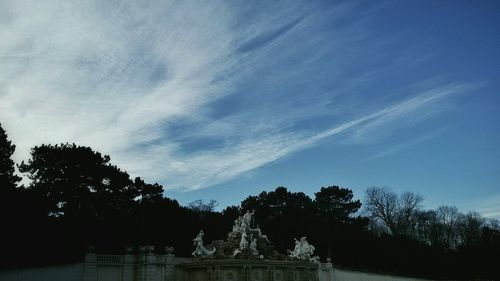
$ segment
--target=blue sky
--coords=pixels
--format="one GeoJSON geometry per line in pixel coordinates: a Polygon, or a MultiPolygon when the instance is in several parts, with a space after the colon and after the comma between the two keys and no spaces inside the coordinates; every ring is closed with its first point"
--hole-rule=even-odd
{"type": "Polygon", "coordinates": [[[43,143],[73,142],[89,146],[111,156],[113,162],[131,174],[165,185],[166,195],[185,203],[198,199],[217,199],[221,207],[238,203],[247,196],[280,186],[312,195],[322,186],[335,185],[351,188],[360,200],[368,186],[387,186],[396,192],[413,191],[425,196],[425,207],[433,208],[443,204],[456,205],[463,211],[476,210],[487,216],[500,218],[500,51],[500,3],[494,1],[117,1],[0,1],[0,121],[17,147],[15,161],[28,160],[30,147],[43,143]]]}

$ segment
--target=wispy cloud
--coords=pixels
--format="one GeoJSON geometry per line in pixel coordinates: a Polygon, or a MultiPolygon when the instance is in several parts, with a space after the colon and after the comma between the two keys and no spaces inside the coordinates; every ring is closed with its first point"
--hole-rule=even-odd
{"type": "Polygon", "coordinates": [[[368,161],[379,158],[384,157],[398,153],[404,150],[414,146],[432,139],[442,134],[446,130],[440,130],[442,131],[437,132],[417,138],[407,142],[392,146],[389,148],[373,155],[365,159],[364,160],[364,161],[368,161]]]}
{"type": "Polygon", "coordinates": [[[17,146],[16,161],[29,159],[29,147],[43,143],[73,142],[90,146],[112,157],[112,161],[132,174],[165,184],[167,188],[197,189],[219,184],[337,135],[350,142],[364,141],[376,129],[401,126],[400,121],[426,117],[455,95],[473,89],[468,84],[435,83],[422,90],[407,93],[389,102],[359,95],[376,73],[374,54],[384,47],[380,37],[378,49],[362,48],[363,44],[371,35],[367,24],[371,14],[364,15],[364,21],[354,20],[352,3],[323,8],[303,1],[293,5],[275,3],[261,10],[250,5],[234,6],[226,2],[177,2],[151,1],[147,4],[135,2],[71,1],[2,1],[0,8],[0,120],[17,146]],[[362,71],[354,71],[365,62],[368,66],[362,71]]]}
{"type": "MultiPolygon", "coordinates": [[[[415,113],[420,113],[425,111],[440,99],[444,99],[450,95],[459,93],[469,87],[454,85],[440,88],[438,92],[432,91],[423,93],[410,99],[382,108],[375,112],[332,127],[318,132],[299,131],[271,133],[270,129],[264,129],[261,133],[239,134],[242,138],[236,143],[229,143],[219,148],[213,148],[202,152],[178,154],[174,158],[179,161],[169,163],[169,176],[165,177],[166,181],[174,179],[173,186],[183,186],[191,189],[195,189],[213,185],[227,181],[241,174],[275,161],[292,153],[311,147],[329,138],[337,136],[348,138],[358,134],[358,130],[371,126],[382,127],[381,119],[387,121],[395,119],[413,118],[415,113]],[[428,96],[432,93],[432,97],[428,96]]],[[[438,135],[436,134],[421,138],[419,141],[424,141],[438,135]]],[[[239,124],[240,129],[246,124],[239,124]]],[[[150,153],[154,155],[162,155],[159,153],[150,153]]]]}
{"type": "Polygon", "coordinates": [[[500,195],[494,195],[496,196],[491,196],[485,199],[480,200],[474,203],[470,204],[471,207],[472,205],[472,210],[479,212],[482,215],[488,218],[500,219],[500,195]]]}

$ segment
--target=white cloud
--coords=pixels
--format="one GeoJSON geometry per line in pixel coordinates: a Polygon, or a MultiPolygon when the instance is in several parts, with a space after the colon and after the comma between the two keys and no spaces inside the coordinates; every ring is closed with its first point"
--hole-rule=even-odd
{"type": "MultiPolygon", "coordinates": [[[[17,147],[15,159],[19,161],[29,159],[29,148],[42,143],[72,142],[89,146],[111,156],[114,163],[136,176],[163,183],[168,188],[202,188],[224,182],[331,137],[342,134],[353,142],[365,139],[372,129],[385,126],[401,118],[413,118],[456,93],[466,91],[466,85],[442,85],[387,106],[382,104],[372,107],[371,114],[362,109],[346,117],[344,122],[332,121],[330,128],[292,129],[296,123],[312,118],[335,115],[331,108],[353,108],[335,98],[352,89],[341,87],[319,91],[328,94],[315,96],[305,91],[291,91],[309,81],[320,85],[343,76],[343,66],[350,64],[356,54],[349,47],[366,37],[362,21],[336,28],[322,26],[331,18],[349,14],[349,4],[336,7],[341,13],[316,9],[309,4],[289,6],[277,4],[247,19],[243,10],[223,2],[182,2],[116,3],[112,1],[1,1],[0,10],[0,120],[17,147]],[[248,99],[254,102],[218,118],[215,102],[230,95],[251,95],[248,99]],[[216,147],[198,147],[195,152],[185,150],[186,142],[217,137],[216,147]],[[335,63],[323,62],[325,54],[332,56],[335,63]],[[187,124],[181,131],[174,128],[180,124],[187,124]],[[247,83],[252,89],[242,89],[242,83],[247,83]],[[335,36],[334,42],[327,41],[328,36],[335,36]],[[289,84],[289,88],[277,88],[289,84]]],[[[355,81],[371,79],[364,72],[350,79],[355,81]]]]}
{"type": "Polygon", "coordinates": [[[26,159],[29,147],[39,143],[75,142],[85,145],[90,145],[112,155],[117,154],[145,141],[157,139],[161,136],[156,130],[160,122],[169,122],[178,118],[193,117],[199,107],[225,93],[212,81],[216,75],[230,67],[230,39],[224,34],[230,34],[228,23],[230,15],[223,5],[206,6],[202,9],[192,9],[188,5],[164,6],[160,8],[120,5],[101,6],[100,2],[50,2],[46,3],[13,1],[4,4],[6,13],[10,14],[10,20],[1,26],[0,71],[0,115],[17,147],[16,160],[26,159]],[[156,69],[164,69],[163,77],[152,77],[156,69]],[[210,20],[215,13],[219,15],[216,21],[210,20]]]}
{"type": "Polygon", "coordinates": [[[479,212],[482,216],[489,218],[500,219],[500,195],[494,195],[492,196],[488,196],[490,197],[475,202],[467,205],[472,206],[471,210],[479,212]]]}
{"type": "Polygon", "coordinates": [[[436,137],[442,134],[446,130],[442,130],[437,132],[414,139],[404,143],[399,144],[392,146],[389,148],[379,152],[363,160],[367,161],[379,158],[384,157],[395,154],[403,150],[407,149],[411,147],[427,141],[436,137]]]}
{"type": "MultiPolygon", "coordinates": [[[[236,143],[223,146],[222,148],[193,153],[176,154],[171,157],[176,161],[166,161],[167,168],[164,177],[165,182],[170,182],[170,186],[178,186],[193,189],[205,187],[224,182],[249,171],[280,159],[294,152],[311,147],[326,139],[341,135],[348,138],[357,134],[358,130],[370,126],[382,126],[381,120],[390,120],[414,117],[415,113],[426,112],[429,107],[440,99],[444,99],[450,95],[460,93],[465,87],[455,85],[441,88],[438,92],[432,91],[426,92],[412,98],[384,108],[372,113],[319,132],[279,132],[275,134],[271,134],[264,129],[264,133],[247,135],[236,143]]],[[[162,151],[163,147],[154,147],[149,154],[153,158],[157,155],[164,155],[159,152],[155,152],[155,148],[162,151]]],[[[160,166],[164,158],[160,156],[153,162],[160,166]]],[[[233,126],[242,128],[246,124],[233,124],[233,126]]],[[[427,136],[419,141],[424,141],[433,136],[427,136]]]]}

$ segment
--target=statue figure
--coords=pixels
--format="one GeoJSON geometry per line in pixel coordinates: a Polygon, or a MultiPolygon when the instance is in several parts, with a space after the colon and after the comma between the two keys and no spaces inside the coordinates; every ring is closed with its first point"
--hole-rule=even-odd
{"type": "Polygon", "coordinates": [[[319,264],[320,262],[320,257],[318,256],[314,256],[310,258],[309,261],[315,263],[319,264]]]}
{"type": "Polygon", "coordinates": [[[312,257],[313,254],[315,250],[314,246],[309,244],[307,240],[307,237],[301,237],[300,241],[295,238],[294,237],[295,243],[295,247],[293,251],[289,251],[289,257],[292,258],[303,260],[307,260],[311,261],[316,262],[317,258],[318,257],[312,257]]]}
{"type": "Polygon", "coordinates": [[[289,257],[292,258],[297,258],[297,259],[299,258],[300,250],[300,244],[298,239],[294,238],[295,244],[294,250],[292,251],[288,250],[289,254],[289,257]]]}
{"type": "Polygon", "coordinates": [[[242,220],[240,229],[243,231],[247,231],[246,230],[251,228],[252,215],[253,216],[255,212],[255,210],[254,209],[251,213],[248,209],[247,211],[243,217],[242,220]]]}
{"type": "Polygon", "coordinates": [[[248,247],[247,234],[244,232],[243,231],[241,238],[239,246],[239,249],[242,250],[248,247]]]}
{"type": "MultiPolygon", "coordinates": [[[[227,234],[227,238],[224,242],[220,240],[212,242],[211,246],[215,245],[218,251],[217,258],[239,258],[264,259],[264,252],[267,259],[282,259],[283,257],[272,246],[267,236],[263,234],[259,226],[255,224],[255,210],[246,210],[244,214],[236,218],[233,222],[232,229],[227,234]]],[[[201,231],[193,241],[196,246],[193,256],[202,257],[211,255],[215,252],[215,248],[212,250],[210,246],[207,250],[203,245],[203,231],[201,231]]]]}
{"type": "Polygon", "coordinates": [[[235,248],[237,249],[234,249],[233,253],[233,257],[235,257],[242,252],[241,251],[239,248],[235,248]]]}
{"type": "Polygon", "coordinates": [[[252,253],[252,255],[256,256],[256,255],[260,254],[259,253],[257,249],[257,239],[252,237],[251,238],[250,249],[252,253]]]}
{"type": "Polygon", "coordinates": [[[214,248],[211,250],[206,249],[204,245],[203,244],[203,239],[204,233],[201,229],[197,236],[193,239],[193,243],[195,247],[195,251],[191,254],[195,257],[204,257],[213,255],[215,253],[216,249],[214,248]]]}
{"type": "Polygon", "coordinates": [[[234,222],[232,230],[233,233],[236,233],[240,231],[241,220],[241,216],[237,218],[234,222]]]}
{"type": "Polygon", "coordinates": [[[300,247],[301,251],[300,255],[301,259],[305,259],[309,260],[314,252],[315,251],[315,247],[314,246],[309,244],[306,237],[301,237],[300,242],[300,247]]]}

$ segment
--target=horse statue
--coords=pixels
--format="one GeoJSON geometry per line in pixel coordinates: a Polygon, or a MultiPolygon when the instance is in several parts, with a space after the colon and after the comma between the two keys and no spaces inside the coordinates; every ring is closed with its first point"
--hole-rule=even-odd
{"type": "Polygon", "coordinates": [[[313,254],[315,250],[314,246],[308,243],[307,238],[308,237],[301,237],[300,241],[295,238],[295,246],[293,251],[288,250],[289,254],[289,257],[293,259],[306,260],[311,261],[315,261],[317,257],[313,257],[313,254]]]}
{"type": "Polygon", "coordinates": [[[195,251],[191,254],[195,257],[204,257],[211,256],[215,253],[216,249],[215,246],[212,250],[208,250],[204,245],[203,240],[204,233],[202,229],[198,234],[193,240],[193,244],[195,247],[195,251]]]}

